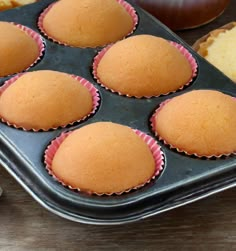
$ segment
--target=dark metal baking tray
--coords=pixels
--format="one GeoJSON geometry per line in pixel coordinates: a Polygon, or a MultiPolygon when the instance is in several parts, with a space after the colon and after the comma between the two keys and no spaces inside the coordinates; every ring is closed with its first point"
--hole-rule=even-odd
{"type": "MultiPolygon", "coordinates": [[[[101,96],[101,104],[96,114],[83,123],[49,132],[26,132],[12,128],[2,123],[0,125],[0,162],[8,171],[41,205],[56,214],[74,221],[93,224],[120,224],[139,220],[197,200],[236,185],[236,157],[232,156],[227,158],[211,160],[201,159],[175,152],[159,142],[165,155],[165,166],[163,171],[157,179],[141,189],[118,196],[92,196],[72,191],[64,187],[47,174],[43,162],[43,153],[50,141],[64,131],[74,129],[96,121],[113,121],[139,129],[154,137],[149,126],[149,119],[152,113],[159,104],[166,99],[194,89],[216,89],[236,97],[236,85],[215,68],[200,57],[183,41],[157,20],[138,7],[134,6],[139,16],[139,24],[134,34],[140,34],[145,33],[155,35],[181,43],[191,52],[197,61],[199,67],[197,76],[191,85],[183,90],[170,95],[155,98],[143,99],[127,98],[110,92],[97,85],[91,74],[91,65],[94,57],[100,48],[90,49],[71,48],[59,45],[45,38],[46,50],[43,59],[30,70],[51,69],[79,75],[88,79],[98,88],[101,96]]],[[[34,4],[0,13],[0,21],[11,21],[25,25],[38,32],[37,23],[37,18],[44,8],[54,1],[46,0],[34,4]]],[[[1,85],[8,78],[1,78],[1,85]]]]}

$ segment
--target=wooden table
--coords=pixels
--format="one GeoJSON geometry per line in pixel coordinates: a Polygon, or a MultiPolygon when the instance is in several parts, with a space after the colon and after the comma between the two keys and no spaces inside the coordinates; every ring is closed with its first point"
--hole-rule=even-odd
{"type": "MultiPolygon", "coordinates": [[[[0,250],[51,250],[130,250],[195,250],[199,251],[204,250],[236,250],[236,188],[221,193],[187,206],[132,224],[120,226],[94,226],[84,225],[68,221],[51,214],[34,201],[15,181],[1,166],[0,168],[0,183],[4,190],[4,194],[0,199],[0,250]]],[[[179,32],[177,33],[191,45],[198,38],[213,29],[231,21],[236,20],[236,1],[232,0],[229,7],[222,16],[213,22],[200,28],[188,31],[179,32]]]]}

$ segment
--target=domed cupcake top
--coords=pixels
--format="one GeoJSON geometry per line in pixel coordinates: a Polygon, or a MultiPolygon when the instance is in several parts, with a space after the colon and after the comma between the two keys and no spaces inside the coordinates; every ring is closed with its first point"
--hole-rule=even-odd
{"type": "Polygon", "coordinates": [[[162,38],[149,35],[137,35],[118,42],[109,48],[101,58],[96,67],[95,65],[95,74],[99,81],[106,87],[121,94],[138,97],[149,96],[156,96],[178,90],[191,80],[193,73],[191,65],[187,58],[173,45],[168,41],[162,38]]]}
{"type": "Polygon", "coordinates": [[[23,71],[36,61],[40,53],[39,47],[36,41],[30,36],[25,32],[15,25],[11,23],[5,22],[0,22],[0,59],[1,57],[0,64],[0,77],[1,77],[16,73],[23,71]]]}
{"type": "Polygon", "coordinates": [[[61,143],[54,156],[52,161],[51,172],[61,181],[72,188],[91,193],[104,194],[121,193],[144,184],[155,175],[155,161],[151,151],[148,146],[141,137],[140,137],[129,127],[109,122],[98,122],[83,127],[74,131],[61,143]]]}
{"type": "Polygon", "coordinates": [[[71,46],[80,47],[93,47],[102,46],[122,39],[132,31],[134,27],[134,22],[132,17],[124,7],[123,5],[116,0],[61,0],[53,5],[49,10],[45,12],[45,16],[42,17],[42,23],[39,25],[44,32],[51,38],[57,41],[71,46]]]}
{"type": "Polygon", "coordinates": [[[209,90],[195,90],[171,99],[158,110],[154,116],[153,121],[154,130],[166,143],[179,150],[190,154],[194,154],[198,156],[204,156],[209,157],[214,156],[227,155],[236,152],[236,118],[235,114],[236,108],[236,100],[230,96],[217,91],[209,90]]]}
{"type": "Polygon", "coordinates": [[[91,94],[88,89],[70,75],[55,71],[43,70],[39,71],[29,72],[24,74],[6,88],[2,93],[0,97],[0,117],[5,121],[17,127],[23,128],[27,130],[33,129],[34,130],[46,130],[63,126],[81,119],[92,111],[93,105],[93,99],[91,94]]]}

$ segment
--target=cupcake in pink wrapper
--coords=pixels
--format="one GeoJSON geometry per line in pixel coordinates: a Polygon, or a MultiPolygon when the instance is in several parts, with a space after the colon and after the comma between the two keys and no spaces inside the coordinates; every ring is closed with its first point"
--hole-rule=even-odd
{"type": "Polygon", "coordinates": [[[148,98],[156,96],[165,95],[182,89],[191,83],[192,79],[196,76],[197,70],[197,65],[196,61],[190,53],[182,45],[168,41],[162,38],[149,35],[135,35],[105,48],[94,58],[93,67],[93,74],[98,83],[107,89],[113,92],[130,97],[142,98],[143,97],[148,98]]]}
{"type": "Polygon", "coordinates": [[[133,7],[128,3],[123,0],[76,0],[62,0],[52,4],[41,13],[38,22],[38,27],[45,36],[60,44],[67,46],[84,48],[88,47],[92,47],[92,48],[106,45],[118,41],[131,34],[135,29],[138,22],[138,17],[133,7]]]}
{"type": "Polygon", "coordinates": [[[103,195],[110,195],[114,194],[118,195],[141,187],[148,183],[160,173],[164,165],[164,158],[159,146],[154,139],[141,131],[132,129],[126,126],[109,122],[99,122],[87,125],[72,132],[64,133],[60,136],[51,142],[45,152],[45,162],[48,173],[63,185],[72,189],[90,194],[103,195]]]}
{"type": "Polygon", "coordinates": [[[85,79],[80,77],[60,72],[48,70],[40,70],[42,71],[27,72],[16,76],[5,82],[5,83],[0,89],[0,119],[4,122],[11,126],[25,130],[30,130],[37,131],[41,130],[46,131],[60,127],[65,127],[74,123],[85,119],[90,115],[95,113],[98,106],[100,98],[97,89],[89,82],[85,79]]]}
{"type": "Polygon", "coordinates": [[[18,73],[24,71],[28,69],[38,62],[43,55],[44,48],[44,44],[41,36],[32,30],[22,25],[13,23],[5,22],[0,21],[0,32],[1,36],[0,51],[1,58],[0,63],[0,77],[4,77],[18,73]]]}
{"type": "Polygon", "coordinates": [[[197,157],[203,157],[210,158],[214,157],[219,158],[223,156],[228,156],[236,153],[236,119],[235,115],[236,107],[236,99],[219,91],[211,90],[194,90],[165,101],[156,109],[150,120],[152,129],[156,136],[171,148],[175,149],[179,152],[183,152],[187,155],[194,155],[197,157]]]}

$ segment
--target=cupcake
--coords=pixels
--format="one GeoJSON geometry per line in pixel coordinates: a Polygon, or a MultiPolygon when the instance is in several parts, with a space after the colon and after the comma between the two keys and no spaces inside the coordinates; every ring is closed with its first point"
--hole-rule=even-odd
{"type": "Polygon", "coordinates": [[[173,98],[163,103],[153,116],[151,120],[153,129],[160,139],[162,139],[173,148],[175,148],[179,151],[184,152],[190,155],[193,154],[200,157],[204,156],[207,157],[228,155],[236,152],[236,118],[235,114],[236,108],[236,100],[230,96],[217,91],[209,90],[195,90],[173,98]]]}
{"type": "Polygon", "coordinates": [[[161,153],[159,147],[153,139],[145,134],[134,130],[126,126],[109,122],[97,122],[83,127],[71,132],[67,135],[62,135],[52,143],[46,151],[45,160],[48,170],[58,181],[72,189],[76,189],[87,193],[100,195],[105,194],[109,195],[114,194],[120,194],[142,186],[148,182],[160,172],[163,162],[161,153]]]}
{"type": "Polygon", "coordinates": [[[40,54],[42,45],[37,43],[43,43],[41,42],[39,36],[35,37],[35,33],[28,28],[26,31],[23,26],[18,26],[12,23],[4,22],[0,22],[0,41],[1,39],[0,48],[0,58],[1,56],[0,65],[0,77],[2,77],[23,71],[25,70],[37,60],[40,54]],[[32,34],[32,36],[28,34],[30,30],[32,34]]]}
{"type": "Polygon", "coordinates": [[[41,14],[39,21],[39,28],[50,38],[60,43],[71,46],[78,47],[93,47],[102,46],[122,39],[132,31],[137,21],[137,17],[133,8],[127,3],[123,1],[111,0],[60,0],[60,1],[52,5],[41,14]]]}
{"type": "Polygon", "coordinates": [[[46,70],[29,72],[10,80],[1,88],[0,103],[0,118],[4,121],[11,125],[22,128],[26,130],[45,130],[54,129],[58,127],[63,127],[74,122],[82,119],[89,115],[95,108],[98,99],[96,89],[84,79],[59,72],[46,70]],[[85,85],[81,83],[85,81],[85,85]]]}
{"type": "Polygon", "coordinates": [[[197,41],[193,46],[196,51],[207,60],[221,71],[235,82],[236,82],[236,51],[235,47],[236,35],[236,21],[228,24],[221,28],[215,30],[211,32],[207,35],[197,41]]]}
{"type": "Polygon", "coordinates": [[[149,35],[137,35],[118,42],[112,46],[105,49],[99,54],[97,56],[94,61],[94,75],[102,85],[114,92],[117,92],[122,95],[140,97],[158,96],[162,94],[167,94],[177,90],[189,83],[196,71],[196,62],[188,52],[181,46],[175,43],[172,43],[162,38],[149,35]]]}

